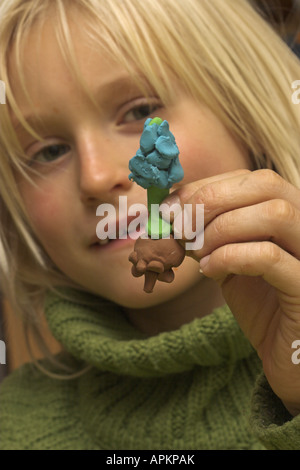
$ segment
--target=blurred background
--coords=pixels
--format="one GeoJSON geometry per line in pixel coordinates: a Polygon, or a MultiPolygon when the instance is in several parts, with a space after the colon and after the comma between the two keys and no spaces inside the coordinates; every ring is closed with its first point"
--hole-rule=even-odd
{"type": "Polygon", "coordinates": [[[253,0],[253,3],[257,6],[261,13],[273,26],[296,54],[300,57],[300,0],[253,0]]]}

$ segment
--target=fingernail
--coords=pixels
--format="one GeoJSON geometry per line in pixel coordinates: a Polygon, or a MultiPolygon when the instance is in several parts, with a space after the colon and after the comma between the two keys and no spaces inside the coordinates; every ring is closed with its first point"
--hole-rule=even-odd
{"type": "Polygon", "coordinates": [[[160,211],[163,219],[168,221],[170,220],[172,221],[181,213],[182,209],[180,203],[180,198],[177,196],[167,196],[169,197],[165,199],[160,206],[160,211]]]}
{"type": "Polygon", "coordinates": [[[169,206],[175,204],[179,204],[180,206],[180,197],[176,194],[172,194],[172,193],[166,197],[163,201],[163,203],[165,203],[169,205],[169,206]]]}
{"type": "Polygon", "coordinates": [[[177,239],[183,239],[183,214],[181,210],[175,217],[174,220],[173,225],[173,229],[174,237],[177,239]]]}
{"type": "Polygon", "coordinates": [[[192,223],[190,220],[188,211],[187,211],[185,207],[183,211],[181,210],[177,215],[174,220],[173,226],[174,232],[175,237],[180,239],[184,238],[188,240],[195,238],[195,234],[192,230],[192,223]]]}
{"type": "Polygon", "coordinates": [[[200,268],[199,270],[202,274],[203,273],[203,269],[206,267],[209,262],[210,256],[212,255],[208,255],[201,259],[199,264],[200,268]]]}

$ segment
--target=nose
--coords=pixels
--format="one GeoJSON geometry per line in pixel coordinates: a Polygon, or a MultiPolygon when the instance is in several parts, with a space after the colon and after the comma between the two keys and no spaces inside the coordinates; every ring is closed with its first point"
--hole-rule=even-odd
{"type": "Polygon", "coordinates": [[[81,198],[83,202],[105,201],[112,200],[118,195],[126,192],[131,188],[132,184],[129,180],[128,162],[131,157],[129,151],[127,152],[123,145],[107,137],[99,138],[98,134],[97,138],[92,139],[91,137],[83,139],[78,147],[79,157],[79,185],[81,198]]]}

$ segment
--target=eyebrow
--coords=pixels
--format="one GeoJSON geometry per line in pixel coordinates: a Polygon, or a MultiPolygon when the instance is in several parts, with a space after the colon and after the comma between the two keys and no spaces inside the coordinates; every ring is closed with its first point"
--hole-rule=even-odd
{"type": "MultiPolygon", "coordinates": [[[[35,130],[42,126],[46,121],[53,120],[53,116],[49,115],[46,115],[38,116],[35,114],[29,114],[23,116],[23,120],[30,126],[35,130]]],[[[21,121],[20,121],[13,115],[11,118],[13,126],[15,131],[21,130],[26,132],[27,131],[24,127],[21,121]]]]}
{"type": "MultiPolygon", "coordinates": [[[[116,92],[124,90],[124,91],[129,90],[133,91],[138,90],[142,93],[142,88],[138,86],[138,82],[143,83],[144,90],[150,90],[150,86],[141,75],[137,75],[133,76],[120,77],[114,80],[101,84],[95,91],[91,91],[91,94],[97,99],[99,95],[103,97],[102,99],[104,103],[111,100],[116,96],[116,92]]],[[[54,118],[52,114],[37,115],[36,113],[28,113],[23,116],[23,120],[30,126],[35,130],[41,127],[50,122],[54,122],[54,118]]],[[[20,129],[24,130],[24,127],[18,118],[14,115],[12,115],[11,120],[12,120],[12,124],[15,130],[16,131],[20,129]]]]}

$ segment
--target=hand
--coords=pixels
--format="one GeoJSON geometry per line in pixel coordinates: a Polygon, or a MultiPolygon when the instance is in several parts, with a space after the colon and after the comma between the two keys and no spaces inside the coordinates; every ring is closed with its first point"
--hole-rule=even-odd
{"type": "Polygon", "coordinates": [[[180,204],[204,204],[204,246],[199,250],[185,253],[199,261],[203,274],[219,283],[225,299],[243,331],[256,350],[262,361],[264,372],[273,390],[281,399],[291,414],[295,415],[300,413],[300,366],[295,365],[291,359],[293,352],[292,343],[300,338],[300,191],[271,170],[260,170],[252,172],[244,169],[191,183],[172,193],[166,201],[171,204],[180,200],[180,204]]]}

